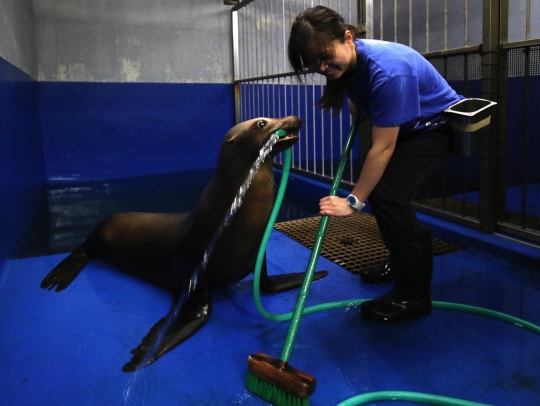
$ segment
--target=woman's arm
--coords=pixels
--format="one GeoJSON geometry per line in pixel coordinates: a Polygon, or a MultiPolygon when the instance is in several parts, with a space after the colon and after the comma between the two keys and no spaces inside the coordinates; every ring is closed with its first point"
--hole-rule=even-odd
{"type": "MultiPolygon", "coordinates": [[[[393,127],[381,127],[373,126],[372,131],[372,147],[368,153],[363,167],[358,180],[355,185],[351,193],[358,198],[359,201],[364,202],[375,187],[379,181],[393,153],[399,131],[399,126],[393,127]]],[[[334,216],[347,216],[355,212],[347,203],[345,198],[341,198],[336,196],[326,196],[320,200],[320,214],[334,216]]]]}

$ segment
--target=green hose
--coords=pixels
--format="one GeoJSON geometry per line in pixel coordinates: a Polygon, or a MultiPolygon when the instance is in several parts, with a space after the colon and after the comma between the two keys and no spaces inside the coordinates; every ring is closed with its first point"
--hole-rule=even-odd
{"type": "Polygon", "coordinates": [[[392,391],[383,391],[379,392],[375,392],[359,395],[346,400],[338,404],[337,406],[354,406],[376,401],[393,400],[410,401],[422,403],[426,403],[432,405],[445,405],[468,406],[490,406],[485,404],[470,401],[447,397],[429,394],[414,392],[392,391]]]}
{"type": "MultiPolygon", "coordinates": [[[[300,323],[301,317],[308,312],[323,310],[323,308],[304,310],[322,245],[328,224],[329,216],[322,216],[315,239],[311,255],[303,282],[299,292],[295,308],[292,315],[280,316],[291,320],[288,331],[282,351],[280,359],[285,362],[289,361],[291,353],[300,323]]],[[[265,311],[260,300],[259,289],[260,270],[266,249],[267,243],[273,228],[274,223],[278,213],[286,186],[290,169],[290,148],[285,151],[285,163],[282,175],[279,192],[266,229],[256,262],[254,288],[255,300],[259,311],[264,310],[263,317],[272,316],[265,311]]],[[[345,147],[342,153],[338,167],[329,195],[335,195],[339,187],[343,174],[344,169],[359,125],[359,115],[354,120],[349,132],[345,147]]],[[[347,305],[352,305],[349,301],[347,305]]]]}
{"type": "MultiPolygon", "coordinates": [[[[280,321],[291,320],[293,312],[277,315],[269,313],[264,307],[261,301],[260,292],[260,275],[267,245],[273,229],[282,202],[289,176],[291,164],[291,153],[290,148],[284,151],[284,162],[282,170],[282,175],[275,203],[265,230],[257,258],[254,273],[254,301],[259,312],[266,318],[273,321],[280,321]]],[[[360,119],[356,118],[351,127],[346,145],[341,157],[333,185],[329,195],[335,195],[339,186],[347,159],[350,152],[360,119]]],[[[301,315],[310,314],[319,311],[343,307],[349,307],[358,305],[364,300],[351,300],[347,301],[326,303],[314,306],[303,309],[301,315]]],[[[319,241],[318,251],[313,250],[308,267],[308,269],[314,270],[318,260],[318,256],[328,221],[328,216],[323,216],[316,237],[316,242],[319,241]]],[[[308,284],[305,278],[303,286],[305,285],[309,288],[308,284]]],[[[278,136],[286,135],[278,131],[278,136]]]]}
{"type": "MultiPolygon", "coordinates": [[[[300,290],[294,312],[279,314],[269,313],[263,306],[260,295],[260,275],[266,250],[283,198],[288,180],[291,163],[291,152],[288,148],[284,153],[284,162],[280,184],[276,200],[265,231],[258,254],[254,272],[254,300],[259,313],[270,321],[291,321],[281,356],[282,361],[288,362],[302,316],[320,311],[341,308],[356,306],[369,299],[360,299],[331,302],[304,308],[318,258],[322,245],[328,222],[330,216],[322,216],[316,236],[304,281],[300,290]]],[[[336,406],[350,406],[363,404],[379,400],[401,400],[438,405],[479,406],[487,406],[480,403],[435,395],[414,392],[394,391],[383,391],[363,394],[351,398],[341,402],[336,406]]],[[[433,307],[441,309],[457,310],[480,314],[509,322],[519,327],[524,327],[540,335],[540,326],[510,315],[479,307],[449,302],[433,301],[433,307]]],[[[351,127],[349,134],[329,195],[335,195],[340,184],[344,169],[360,119],[356,117],[351,127]]],[[[286,135],[278,132],[278,136],[286,135]]]]}

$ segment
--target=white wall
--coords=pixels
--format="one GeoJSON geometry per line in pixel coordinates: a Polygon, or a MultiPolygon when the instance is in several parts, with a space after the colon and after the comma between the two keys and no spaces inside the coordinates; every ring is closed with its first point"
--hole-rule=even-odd
{"type": "Polygon", "coordinates": [[[35,78],[37,74],[34,18],[32,4],[32,0],[0,0],[0,56],[26,73],[35,78]]]}
{"type": "Polygon", "coordinates": [[[0,0],[0,56],[40,81],[131,82],[188,83],[231,83],[232,77],[230,34],[231,30],[230,13],[231,6],[225,6],[221,0],[0,0]]]}
{"type": "Polygon", "coordinates": [[[39,81],[141,82],[190,83],[231,83],[230,42],[230,6],[225,6],[221,0],[34,0],[38,35],[37,43],[39,74],[39,81]]]}

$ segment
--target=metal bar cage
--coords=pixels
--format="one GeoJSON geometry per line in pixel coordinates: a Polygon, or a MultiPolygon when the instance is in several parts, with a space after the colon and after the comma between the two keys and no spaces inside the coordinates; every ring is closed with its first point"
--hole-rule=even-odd
{"type": "MultiPolygon", "coordinates": [[[[539,71],[540,24],[531,18],[540,5],[530,0],[518,0],[511,3],[506,0],[361,0],[331,0],[321,1],[291,0],[246,0],[232,8],[234,76],[236,95],[236,118],[238,122],[256,117],[298,115],[304,122],[299,141],[293,148],[292,170],[323,179],[332,179],[352,120],[346,105],[339,115],[321,111],[317,103],[324,89],[324,77],[306,74],[299,83],[291,70],[287,57],[287,44],[290,26],[298,13],[307,8],[320,4],[336,10],[351,24],[356,24],[365,37],[399,42],[410,46],[423,54],[458,92],[470,98],[485,98],[499,103],[493,111],[486,146],[481,154],[467,158],[449,156],[445,162],[420,189],[415,201],[418,210],[490,232],[500,231],[540,243],[540,163],[537,158],[540,140],[538,123],[540,119],[536,101],[540,94],[539,71]]],[[[352,152],[342,182],[344,186],[352,186],[356,180],[369,147],[369,126],[366,122],[352,152]]]]}
{"type": "MultiPolygon", "coordinates": [[[[233,9],[233,38],[236,98],[236,118],[238,122],[256,117],[296,115],[303,119],[303,127],[299,135],[301,140],[292,148],[292,169],[308,174],[327,179],[333,179],[335,169],[352,120],[347,110],[336,116],[328,112],[320,114],[317,102],[322,94],[324,82],[318,75],[304,75],[301,84],[291,71],[286,53],[290,26],[297,14],[306,8],[312,6],[313,2],[299,1],[264,0],[241,3],[233,9]]],[[[324,4],[335,9],[353,21],[357,21],[356,2],[330,1],[324,4]]],[[[357,148],[353,148],[356,152],[351,154],[342,182],[351,186],[359,171],[359,165],[355,157],[357,148]]]]}

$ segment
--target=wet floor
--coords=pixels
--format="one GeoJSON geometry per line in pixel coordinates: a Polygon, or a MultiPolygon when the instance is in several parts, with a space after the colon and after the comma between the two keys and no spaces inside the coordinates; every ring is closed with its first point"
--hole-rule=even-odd
{"type": "MultiPolygon", "coordinates": [[[[11,405],[165,405],[263,405],[268,404],[244,388],[243,380],[247,373],[247,356],[258,351],[279,358],[289,322],[275,322],[264,319],[254,307],[250,278],[213,295],[213,313],[209,322],[194,336],[155,363],[135,374],[122,373],[121,366],[131,358],[129,353],[157,320],[166,314],[171,303],[170,294],[122,274],[106,263],[92,261],[68,289],[60,293],[39,289],[40,281],[65,255],[59,254],[9,261],[0,283],[0,296],[3,360],[0,367],[2,404],[11,405]]],[[[362,319],[356,307],[314,313],[303,318],[290,362],[295,367],[317,378],[317,388],[311,399],[311,405],[334,405],[355,395],[379,391],[414,391],[496,405],[540,405],[540,335],[511,323],[461,311],[435,309],[429,318],[390,326],[362,319]]],[[[472,248],[435,257],[434,300],[479,306],[506,313],[540,325],[540,275],[524,267],[472,248]]],[[[318,269],[329,269],[330,275],[312,286],[307,305],[350,299],[372,298],[383,293],[391,287],[362,285],[356,275],[321,257],[318,269]]],[[[281,273],[305,269],[311,251],[275,230],[268,246],[270,273],[281,273]]],[[[274,295],[263,295],[263,304],[272,314],[292,311],[296,298],[296,291],[274,295]]]]}
{"type": "MultiPolygon", "coordinates": [[[[2,359],[0,366],[1,405],[264,405],[269,404],[245,388],[243,381],[247,373],[247,356],[258,351],[279,358],[289,323],[266,320],[254,306],[251,277],[225,289],[213,293],[213,311],[210,321],[192,337],[153,364],[135,373],[123,373],[121,369],[150,327],[168,312],[172,299],[169,293],[121,273],[106,263],[93,260],[65,291],[58,293],[39,289],[40,280],[67,254],[50,252],[28,254],[7,262],[0,279],[0,316],[2,359]]],[[[317,378],[317,389],[310,399],[312,405],[331,406],[357,395],[382,391],[418,392],[493,405],[540,405],[540,334],[515,323],[474,313],[436,307],[426,319],[392,325],[382,324],[363,319],[356,306],[317,312],[303,317],[290,361],[293,366],[317,378]]],[[[481,233],[420,214],[421,221],[432,226],[436,238],[464,248],[434,257],[433,299],[438,302],[464,304],[494,310],[540,326],[540,250],[536,247],[481,233]]],[[[361,283],[358,276],[322,256],[316,268],[330,270],[329,276],[312,285],[307,305],[377,297],[391,289],[391,284],[374,286],[361,283]]],[[[267,247],[270,274],[305,271],[311,250],[275,229],[267,247]]],[[[261,295],[265,308],[276,315],[293,311],[297,291],[272,295],[261,295]]],[[[77,215],[76,204],[67,205],[71,210],[58,210],[55,224],[61,229],[61,216],[77,215]]],[[[105,215],[104,203],[96,203],[85,213],[105,215]]],[[[53,233],[48,232],[45,240],[49,250],[53,233]]],[[[115,201],[115,189],[110,187],[109,201],[115,201]]],[[[413,402],[395,401],[391,404],[409,405],[413,402]]],[[[298,215],[312,215],[310,207],[298,215]]],[[[372,401],[370,405],[389,404],[383,401],[372,401]]],[[[157,192],[148,196],[149,202],[156,198],[157,192]]],[[[288,207],[288,216],[297,209],[288,207]]]]}

